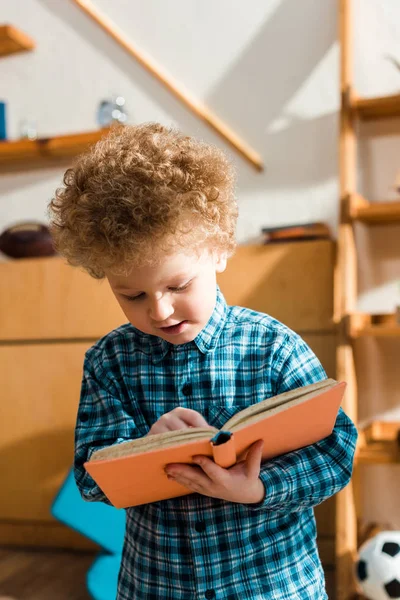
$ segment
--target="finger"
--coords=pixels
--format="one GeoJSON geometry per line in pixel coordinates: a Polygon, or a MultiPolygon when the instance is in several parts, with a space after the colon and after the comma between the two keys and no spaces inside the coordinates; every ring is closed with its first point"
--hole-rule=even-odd
{"type": "Polygon", "coordinates": [[[263,440],[257,440],[250,448],[246,458],[247,474],[250,479],[254,478],[258,478],[260,471],[261,462],[262,458],[262,453],[264,444],[263,440]]]}
{"type": "Polygon", "coordinates": [[[190,483],[193,485],[202,486],[208,486],[211,482],[207,476],[199,467],[193,466],[177,463],[172,463],[165,466],[165,471],[168,477],[172,478],[178,482],[183,484],[190,483]],[[182,483],[185,481],[186,483],[182,483]]]}
{"type": "Polygon", "coordinates": [[[163,426],[167,428],[166,430],[171,431],[185,429],[189,428],[187,424],[180,416],[179,414],[168,413],[162,417],[163,426]]]}
{"type": "Polygon", "coordinates": [[[207,422],[202,415],[198,412],[194,410],[181,407],[177,407],[173,412],[187,425],[185,426],[200,427],[210,427],[207,422]]]}
{"type": "Polygon", "coordinates": [[[227,473],[225,469],[216,464],[213,460],[205,456],[197,455],[192,458],[195,464],[199,465],[208,478],[214,482],[220,482],[227,477],[227,473]]]}
{"type": "Polygon", "coordinates": [[[168,415],[165,415],[159,419],[152,427],[150,431],[151,435],[163,433],[176,430],[185,429],[187,428],[187,425],[182,421],[176,417],[172,417],[168,415]]]}
{"type": "Polygon", "coordinates": [[[204,493],[206,489],[201,483],[196,480],[194,480],[187,478],[183,476],[178,476],[174,477],[168,476],[168,479],[170,479],[174,481],[183,486],[189,490],[193,492],[202,493],[204,493]]]}

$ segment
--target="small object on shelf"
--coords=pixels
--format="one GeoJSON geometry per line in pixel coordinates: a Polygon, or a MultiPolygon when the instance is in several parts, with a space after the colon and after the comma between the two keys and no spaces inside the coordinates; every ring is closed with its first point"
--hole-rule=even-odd
{"type": "Polygon", "coordinates": [[[0,140],[5,140],[7,139],[6,128],[6,103],[2,101],[0,101],[0,140]]]}
{"type": "Polygon", "coordinates": [[[332,239],[330,229],[325,223],[319,222],[313,222],[309,223],[293,224],[269,228],[262,228],[263,240],[265,244],[294,241],[325,239],[332,239]]]}
{"type": "Polygon", "coordinates": [[[37,257],[52,256],[56,254],[51,235],[47,226],[43,224],[35,222],[22,222],[14,225],[5,229],[0,236],[0,252],[11,258],[30,258],[37,257]]]}
{"type": "Polygon", "coordinates": [[[383,313],[381,314],[371,314],[371,325],[385,325],[389,326],[397,324],[396,323],[396,315],[393,313],[383,313]]]}
{"type": "Polygon", "coordinates": [[[25,119],[20,122],[19,132],[20,134],[20,139],[35,140],[36,140],[38,136],[37,133],[37,129],[36,124],[33,120],[25,119]]]}
{"type": "Polygon", "coordinates": [[[359,558],[356,565],[356,580],[361,592],[371,600],[393,600],[400,599],[400,531],[389,531],[383,531],[365,542],[359,549],[359,558]]]}
{"type": "Polygon", "coordinates": [[[126,124],[128,116],[125,107],[125,99],[120,95],[114,95],[109,99],[105,99],[100,102],[97,115],[97,121],[100,127],[107,127],[114,124],[126,124]]]}

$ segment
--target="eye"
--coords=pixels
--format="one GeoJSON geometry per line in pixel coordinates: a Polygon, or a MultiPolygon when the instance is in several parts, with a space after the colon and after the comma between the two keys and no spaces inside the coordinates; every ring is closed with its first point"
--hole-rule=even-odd
{"type": "Polygon", "coordinates": [[[190,281],[185,284],[181,286],[175,287],[169,287],[169,290],[175,292],[179,292],[183,291],[187,289],[191,283],[191,281],[190,281]]]}
{"type": "Polygon", "coordinates": [[[125,299],[131,302],[139,300],[143,298],[144,298],[145,294],[143,293],[141,293],[136,296],[123,296],[125,299]]]}

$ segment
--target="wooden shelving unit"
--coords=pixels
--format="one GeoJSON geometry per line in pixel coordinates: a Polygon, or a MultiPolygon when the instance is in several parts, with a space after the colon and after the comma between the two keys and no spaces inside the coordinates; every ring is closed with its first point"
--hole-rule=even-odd
{"type": "Polygon", "coordinates": [[[11,25],[6,24],[4,25],[0,25],[0,57],[9,55],[14,53],[31,50],[35,48],[35,43],[28,35],[11,25]]]}
{"type": "MultiPolygon", "coordinates": [[[[360,222],[368,226],[385,225],[400,222],[400,201],[371,202],[357,193],[357,125],[359,121],[377,120],[400,117],[400,95],[372,98],[360,98],[355,92],[353,86],[352,45],[352,0],[339,0],[341,89],[340,132],[339,140],[340,172],[340,218],[338,240],[338,256],[335,277],[334,302],[335,321],[338,327],[337,364],[337,379],[347,381],[348,385],[343,408],[354,422],[358,423],[358,398],[354,340],[366,336],[381,338],[400,338],[400,326],[395,315],[381,315],[361,314],[356,311],[358,291],[357,286],[357,267],[359,259],[355,235],[355,225],[360,222]]],[[[351,600],[358,597],[353,573],[357,550],[360,490],[358,484],[358,465],[400,463],[399,423],[384,423],[377,421],[372,423],[365,429],[360,429],[353,477],[351,483],[337,496],[336,509],[336,600],[351,600]]]]}
{"type": "Polygon", "coordinates": [[[37,166],[44,164],[48,164],[50,160],[55,162],[73,157],[87,149],[91,145],[101,139],[110,129],[105,129],[89,132],[31,140],[6,141],[0,142],[0,168],[22,165],[27,166],[30,164],[37,166]]]}
{"type": "Polygon", "coordinates": [[[350,102],[350,108],[355,114],[355,116],[364,121],[371,120],[378,120],[388,118],[393,118],[400,117],[400,94],[398,95],[370,98],[353,98],[350,102]]]}

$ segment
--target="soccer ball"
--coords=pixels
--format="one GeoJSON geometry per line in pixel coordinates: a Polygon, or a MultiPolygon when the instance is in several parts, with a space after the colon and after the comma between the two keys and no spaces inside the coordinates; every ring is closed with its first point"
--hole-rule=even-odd
{"type": "Polygon", "coordinates": [[[359,558],[356,564],[356,579],[363,594],[370,600],[393,600],[400,599],[400,531],[383,531],[363,544],[359,550],[359,558]]]}

